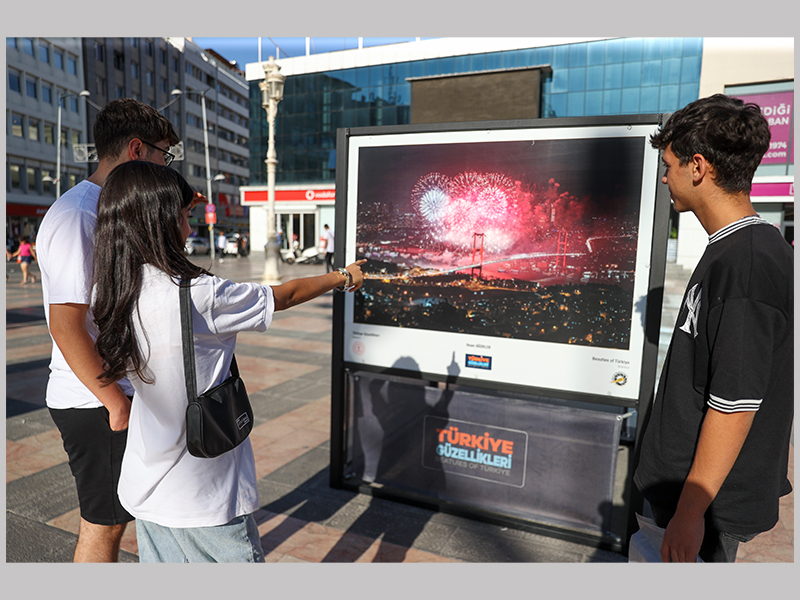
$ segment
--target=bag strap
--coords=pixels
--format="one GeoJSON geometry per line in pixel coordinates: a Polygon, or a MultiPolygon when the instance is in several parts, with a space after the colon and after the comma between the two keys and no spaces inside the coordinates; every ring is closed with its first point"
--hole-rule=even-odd
{"type": "Polygon", "coordinates": [[[182,343],[184,367],[187,395],[189,404],[197,399],[196,378],[195,355],[191,307],[190,286],[190,281],[186,281],[182,280],[179,290],[180,302],[180,316],[182,331],[182,343]]]}
{"type": "MultiPolygon", "coordinates": [[[[193,336],[193,325],[191,308],[190,281],[186,282],[182,280],[179,290],[180,302],[180,316],[182,331],[182,343],[184,367],[188,402],[194,402],[198,397],[196,385],[196,381],[195,350],[193,336]]],[[[232,359],[230,370],[232,377],[238,378],[240,374],[234,353],[232,359]]]]}

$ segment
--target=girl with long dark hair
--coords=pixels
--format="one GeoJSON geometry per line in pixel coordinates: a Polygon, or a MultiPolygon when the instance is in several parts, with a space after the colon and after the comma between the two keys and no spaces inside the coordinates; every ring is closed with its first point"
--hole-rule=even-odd
{"type": "Polygon", "coordinates": [[[249,439],[234,449],[215,458],[198,458],[188,454],[185,438],[186,387],[184,379],[178,290],[181,280],[191,281],[191,292],[198,391],[205,391],[228,378],[237,332],[267,330],[274,311],[283,310],[312,299],[347,282],[352,292],[362,286],[361,260],[347,266],[347,275],[338,271],[319,276],[297,279],[274,287],[222,280],[190,262],[183,254],[184,243],[191,231],[188,223],[194,192],[184,179],[173,169],[135,160],[116,167],[105,181],[99,200],[95,236],[93,313],[100,333],[95,344],[107,367],[101,381],[108,384],[128,375],[135,391],[118,491],[121,504],[135,517],[141,562],[260,562],[264,560],[253,512],[258,508],[254,457],[249,439]]]}

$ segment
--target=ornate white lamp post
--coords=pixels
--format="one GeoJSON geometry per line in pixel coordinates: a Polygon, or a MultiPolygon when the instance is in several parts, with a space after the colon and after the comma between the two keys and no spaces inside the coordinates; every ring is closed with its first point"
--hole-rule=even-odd
{"type": "Polygon", "coordinates": [[[277,161],[274,139],[275,118],[278,104],[282,99],[285,76],[280,74],[280,66],[275,63],[274,57],[270,56],[268,62],[263,66],[265,73],[265,78],[259,85],[262,92],[262,106],[266,111],[269,128],[268,149],[266,161],[268,180],[268,206],[267,229],[267,241],[265,257],[265,268],[262,283],[270,285],[280,283],[281,277],[279,270],[279,250],[277,240],[275,213],[275,176],[277,161]]]}

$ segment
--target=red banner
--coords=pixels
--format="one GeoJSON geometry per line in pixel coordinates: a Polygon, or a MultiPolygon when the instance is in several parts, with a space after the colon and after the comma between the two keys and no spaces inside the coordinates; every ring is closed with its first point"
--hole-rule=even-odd
{"type": "MultiPolygon", "coordinates": [[[[312,189],[298,189],[296,190],[276,190],[275,195],[276,202],[324,202],[326,203],[335,201],[335,189],[330,189],[318,190],[312,189]]],[[[242,200],[242,205],[253,204],[260,204],[268,202],[268,190],[245,190],[242,200]]]]}

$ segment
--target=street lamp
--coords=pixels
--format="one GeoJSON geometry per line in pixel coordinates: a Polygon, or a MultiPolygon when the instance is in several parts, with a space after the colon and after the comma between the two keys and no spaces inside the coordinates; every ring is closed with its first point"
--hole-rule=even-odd
{"type": "MultiPolygon", "coordinates": [[[[207,194],[206,194],[209,204],[214,205],[212,194],[212,180],[210,172],[210,164],[208,134],[208,126],[206,104],[206,93],[211,89],[207,89],[201,92],[195,91],[184,92],[179,89],[173,89],[170,94],[177,97],[159,109],[159,113],[177,100],[180,95],[199,94],[201,97],[201,102],[203,125],[205,162],[205,167],[207,194]]],[[[215,257],[214,223],[208,223],[211,261],[213,261],[215,257]]]]}
{"type": "Polygon", "coordinates": [[[274,57],[270,56],[268,61],[263,67],[265,74],[265,79],[259,83],[262,94],[262,107],[266,110],[269,128],[268,149],[266,161],[268,180],[268,200],[267,241],[265,257],[265,268],[262,283],[267,284],[280,284],[281,277],[279,270],[279,251],[277,241],[275,217],[275,175],[277,160],[274,138],[275,119],[278,103],[283,99],[283,88],[286,77],[280,74],[280,66],[275,63],[274,57]]]}
{"type": "Polygon", "coordinates": [[[56,198],[60,198],[61,180],[61,164],[62,142],[62,132],[61,128],[62,114],[62,103],[66,98],[75,96],[82,97],[87,97],[91,94],[88,90],[84,90],[78,93],[59,93],[57,116],[57,129],[58,133],[57,152],[56,177],[55,179],[56,187],[56,198]]]}
{"type": "Polygon", "coordinates": [[[217,183],[217,198],[219,201],[220,197],[220,192],[218,183],[226,180],[226,176],[220,173],[211,178],[211,182],[213,183],[217,183]]]}

